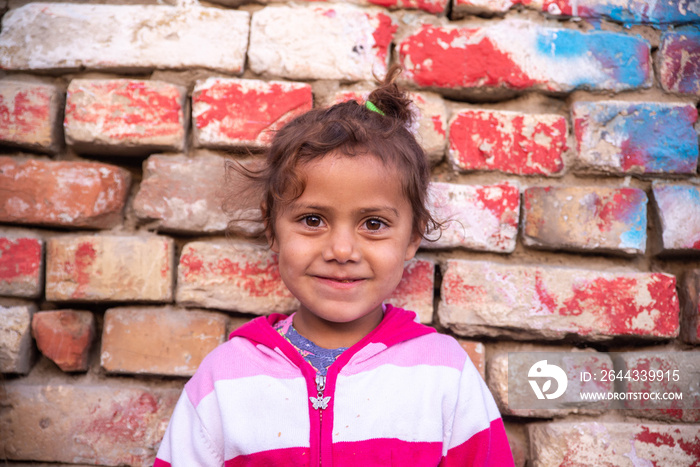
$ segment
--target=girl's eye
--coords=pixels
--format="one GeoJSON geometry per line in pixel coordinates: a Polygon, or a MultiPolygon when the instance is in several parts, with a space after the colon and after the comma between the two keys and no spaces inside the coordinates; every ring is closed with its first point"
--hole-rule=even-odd
{"type": "Polygon", "coordinates": [[[321,226],[322,222],[321,218],[318,216],[311,215],[303,218],[303,220],[306,226],[311,227],[317,227],[321,226]]]}
{"type": "Polygon", "coordinates": [[[378,219],[370,219],[365,222],[366,229],[372,231],[377,231],[381,229],[385,223],[378,219]]]}

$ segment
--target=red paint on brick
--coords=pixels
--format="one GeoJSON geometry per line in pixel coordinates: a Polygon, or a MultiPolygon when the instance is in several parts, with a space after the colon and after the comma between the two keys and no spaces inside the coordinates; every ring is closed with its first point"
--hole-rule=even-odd
{"type": "MultiPolygon", "coordinates": [[[[608,333],[615,335],[638,334],[660,336],[673,336],[677,332],[679,320],[678,313],[679,309],[677,297],[675,293],[675,279],[661,274],[653,274],[647,287],[653,300],[647,305],[637,305],[637,296],[633,293],[637,287],[637,280],[629,277],[619,277],[611,279],[599,278],[591,282],[576,284],[573,289],[573,297],[566,301],[559,310],[559,314],[565,316],[577,316],[588,310],[593,310],[598,314],[599,324],[604,324],[608,333]],[[658,315],[655,319],[653,330],[635,328],[632,321],[641,314],[646,312],[650,313],[654,310],[658,310],[658,315]]],[[[591,330],[583,327],[580,332],[588,332],[591,330]]]]}
{"type": "Polygon", "coordinates": [[[187,279],[189,279],[191,275],[201,275],[203,268],[203,262],[202,258],[194,254],[191,253],[187,254],[183,254],[180,259],[180,264],[179,268],[184,274],[187,279]]]}
{"type": "Polygon", "coordinates": [[[538,298],[540,302],[550,313],[554,313],[557,309],[556,301],[552,295],[548,293],[543,284],[542,279],[539,273],[535,273],[535,290],[538,298]]]}
{"type": "Polygon", "coordinates": [[[411,265],[404,269],[401,281],[394,291],[392,295],[398,297],[404,298],[408,296],[413,296],[428,293],[432,294],[433,286],[433,277],[434,269],[433,265],[425,261],[419,261],[411,265]]]}
{"type": "Polygon", "coordinates": [[[512,185],[506,183],[502,183],[497,185],[479,187],[476,192],[477,199],[490,211],[499,219],[504,219],[505,215],[515,211],[516,215],[511,219],[506,219],[511,225],[517,225],[517,217],[519,202],[519,189],[512,185]],[[497,196],[494,196],[494,191],[497,196]]]}
{"type": "Polygon", "coordinates": [[[199,130],[215,123],[220,125],[218,131],[231,140],[255,140],[260,137],[266,142],[272,140],[272,132],[262,133],[273,125],[280,126],[286,123],[296,116],[311,109],[312,103],[311,89],[307,87],[294,88],[290,89],[276,83],[269,84],[266,90],[247,89],[238,83],[225,83],[221,82],[201,91],[194,99],[196,103],[203,103],[209,106],[207,110],[195,117],[195,124],[199,130]]]}
{"type": "Polygon", "coordinates": [[[167,277],[170,270],[169,265],[168,259],[169,257],[169,247],[168,243],[164,243],[163,245],[165,254],[164,253],[164,257],[167,259],[164,263],[161,268],[161,277],[165,278],[167,277]]]}
{"type": "Polygon", "coordinates": [[[439,13],[443,12],[445,8],[445,4],[440,1],[418,0],[414,2],[407,0],[368,0],[369,3],[387,8],[409,8],[413,7],[431,13],[439,13]]]}
{"type": "Polygon", "coordinates": [[[0,280],[7,281],[20,277],[26,276],[37,277],[41,263],[41,244],[39,240],[30,238],[21,238],[14,240],[6,238],[0,238],[0,280]]]}
{"type": "Polygon", "coordinates": [[[242,280],[242,286],[251,296],[258,297],[264,297],[272,295],[277,296],[287,296],[290,294],[283,285],[279,271],[278,266],[276,262],[269,262],[263,266],[253,263],[245,263],[242,267],[239,263],[235,263],[228,259],[224,258],[217,261],[216,265],[212,265],[212,270],[222,275],[242,280]]]}
{"type": "Polygon", "coordinates": [[[0,134],[5,134],[7,129],[13,129],[13,133],[34,133],[38,122],[44,123],[50,120],[49,112],[51,97],[43,90],[39,88],[25,91],[20,91],[15,95],[13,103],[5,103],[3,98],[0,94],[0,134]]]}
{"type": "Polygon", "coordinates": [[[466,43],[464,47],[450,46],[455,41],[468,42],[472,35],[478,33],[478,29],[439,28],[425,24],[419,31],[402,42],[399,47],[400,62],[407,70],[407,74],[418,86],[432,86],[449,88],[457,87],[505,86],[517,89],[527,88],[538,83],[526,74],[511,58],[508,54],[500,50],[486,37],[475,43],[466,43]],[[442,47],[447,43],[447,48],[442,47]]]}
{"type": "Polygon", "coordinates": [[[662,63],[660,77],[663,87],[668,90],[689,93],[697,92],[700,88],[700,41],[691,37],[683,37],[681,32],[681,35],[672,35],[663,40],[659,51],[662,63]]]}
{"type": "Polygon", "coordinates": [[[670,434],[664,434],[657,432],[651,432],[647,426],[642,426],[642,431],[634,436],[637,441],[649,444],[652,444],[657,447],[664,446],[675,447],[676,443],[673,438],[670,434]]]}
{"type": "Polygon", "coordinates": [[[463,111],[452,123],[450,129],[450,145],[452,150],[457,152],[460,167],[469,170],[489,169],[516,174],[546,174],[560,172],[564,167],[561,155],[566,147],[566,124],[564,118],[559,119],[552,125],[537,123],[533,135],[529,137],[524,136],[524,116],[506,116],[499,118],[494,113],[479,111],[463,111]],[[536,137],[539,133],[551,138],[551,143],[546,146],[536,143],[536,137]],[[501,118],[509,120],[513,127],[512,131],[504,131],[501,118]]]}
{"type": "Polygon", "coordinates": [[[439,115],[435,115],[431,117],[431,118],[435,132],[436,132],[442,136],[446,136],[446,132],[441,118],[439,115]]]}
{"type": "Polygon", "coordinates": [[[475,286],[469,285],[464,282],[463,278],[456,274],[447,274],[443,281],[442,287],[448,291],[444,295],[445,303],[449,305],[469,303],[470,302],[480,302],[487,296],[487,292],[485,288],[480,286],[475,286]]]}
{"type": "Polygon", "coordinates": [[[87,433],[96,434],[109,440],[114,444],[124,442],[132,443],[144,439],[149,435],[148,431],[150,427],[149,418],[158,411],[158,403],[154,396],[148,393],[143,393],[139,398],[130,400],[124,403],[113,402],[107,415],[101,415],[91,422],[87,429],[87,433]]]}
{"type": "Polygon", "coordinates": [[[612,199],[607,198],[602,198],[595,193],[595,215],[598,219],[596,225],[601,232],[610,231],[614,223],[619,221],[626,222],[629,220],[630,211],[637,212],[637,206],[644,201],[645,195],[640,190],[632,188],[620,188],[613,194],[612,199]]]}
{"type": "Polygon", "coordinates": [[[388,15],[381,13],[375,15],[379,22],[378,27],[372,32],[375,44],[376,54],[383,62],[386,62],[388,49],[393,39],[394,34],[398,28],[398,26],[392,23],[391,19],[388,15]]]}
{"type": "Polygon", "coordinates": [[[146,82],[109,80],[102,82],[93,82],[74,91],[68,95],[66,108],[65,125],[71,125],[73,121],[92,124],[99,124],[103,133],[113,139],[125,139],[164,136],[179,133],[181,129],[180,117],[182,112],[179,93],[175,87],[154,88],[146,82]],[[76,103],[78,93],[94,93],[100,96],[111,96],[103,101],[95,102],[88,106],[76,103]]]}
{"type": "Polygon", "coordinates": [[[88,270],[96,258],[96,252],[93,245],[88,242],[82,242],[76,250],[74,258],[75,270],[74,278],[78,286],[72,295],[72,298],[80,298],[85,296],[85,291],[90,281],[90,274],[88,270]]]}

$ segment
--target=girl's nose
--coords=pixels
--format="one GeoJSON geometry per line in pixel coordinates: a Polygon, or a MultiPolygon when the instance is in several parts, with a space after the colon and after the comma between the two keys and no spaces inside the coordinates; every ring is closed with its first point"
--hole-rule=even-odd
{"type": "Polygon", "coordinates": [[[336,229],[329,233],[328,239],[323,252],[323,259],[326,261],[336,261],[340,263],[353,262],[359,261],[360,257],[360,250],[354,232],[349,232],[344,229],[336,229]]]}

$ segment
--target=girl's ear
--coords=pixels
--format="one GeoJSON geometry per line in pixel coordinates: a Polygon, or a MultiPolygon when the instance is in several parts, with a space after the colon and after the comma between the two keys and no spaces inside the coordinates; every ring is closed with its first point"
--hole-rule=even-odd
{"type": "Polygon", "coordinates": [[[267,203],[263,200],[260,207],[263,221],[264,225],[264,233],[269,247],[274,253],[279,253],[279,249],[274,235],[272,222],[271,221],[271,215],[268,210],[267,203]]]}
{"type": "Polygon", "coordinates": [[[414,257],[419,247],[422,240],[422,236],[418,233],[414,233],[409,244],[407,248],[405,257],[404,261],[408,261],[414,257]]]}

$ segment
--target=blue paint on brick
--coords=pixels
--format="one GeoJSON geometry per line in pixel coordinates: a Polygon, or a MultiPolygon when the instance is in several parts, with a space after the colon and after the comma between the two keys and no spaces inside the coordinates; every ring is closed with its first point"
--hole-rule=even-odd
{"type": "Polygon", "coordinates": [[[637,209],[631,209],[627,212],[625,222],[631,227],[627,231],[620,235],[620,248],[625,249],[635,249],[641,251],[645,251],[646,243],[646,230],[647,224],[646,205],[646,201],[630,207],[637,209]]]}
{"type": "Polygon", "coordinates": [[[543,29],[538,35],[536,45],[539,53],[555,61],[559,60],[563,61],[579,58],[586,59],[590,53],[598,63],[597,69],[607,75],[603,82],[595,81],[593,76],[582,75],[574,83],[568,83],[575,87],[587,87],[595,89],[614,87],[616,83],[628,88],[642,87],[646,84],[649,73],[649,56],[650,46],[648,42],[642,38],[623,34],[597,31],[584,34],[574,30],[565,30],[543,29]]]}
{"type": "Polygon", "coordinates": [[[592,18],[604,16],[614,21],[626,24],[646,24],[657,25],[691,23],[700,21],[700,5],[692,5],[698,0],[662,1],[652,3],[647,0],[628,0],[625,6],[615,5],[612,1],[608,0],[607,4],[602,2],[589,6],[578,6],[579,17],[592,18]]]}
{"type": "Polygon", "coordinates": [[[638,104],[622,103],[578,103],[577,106],[588,106],[590,118],[604,129],[601,134],[602,138],[620,149],[621,167],[623,172],[660,173],[692,173],[696,171],[699,153],[697,133],[693,127],[698,114],[692,106],[680,106],[651,103],[638,104]]]}

